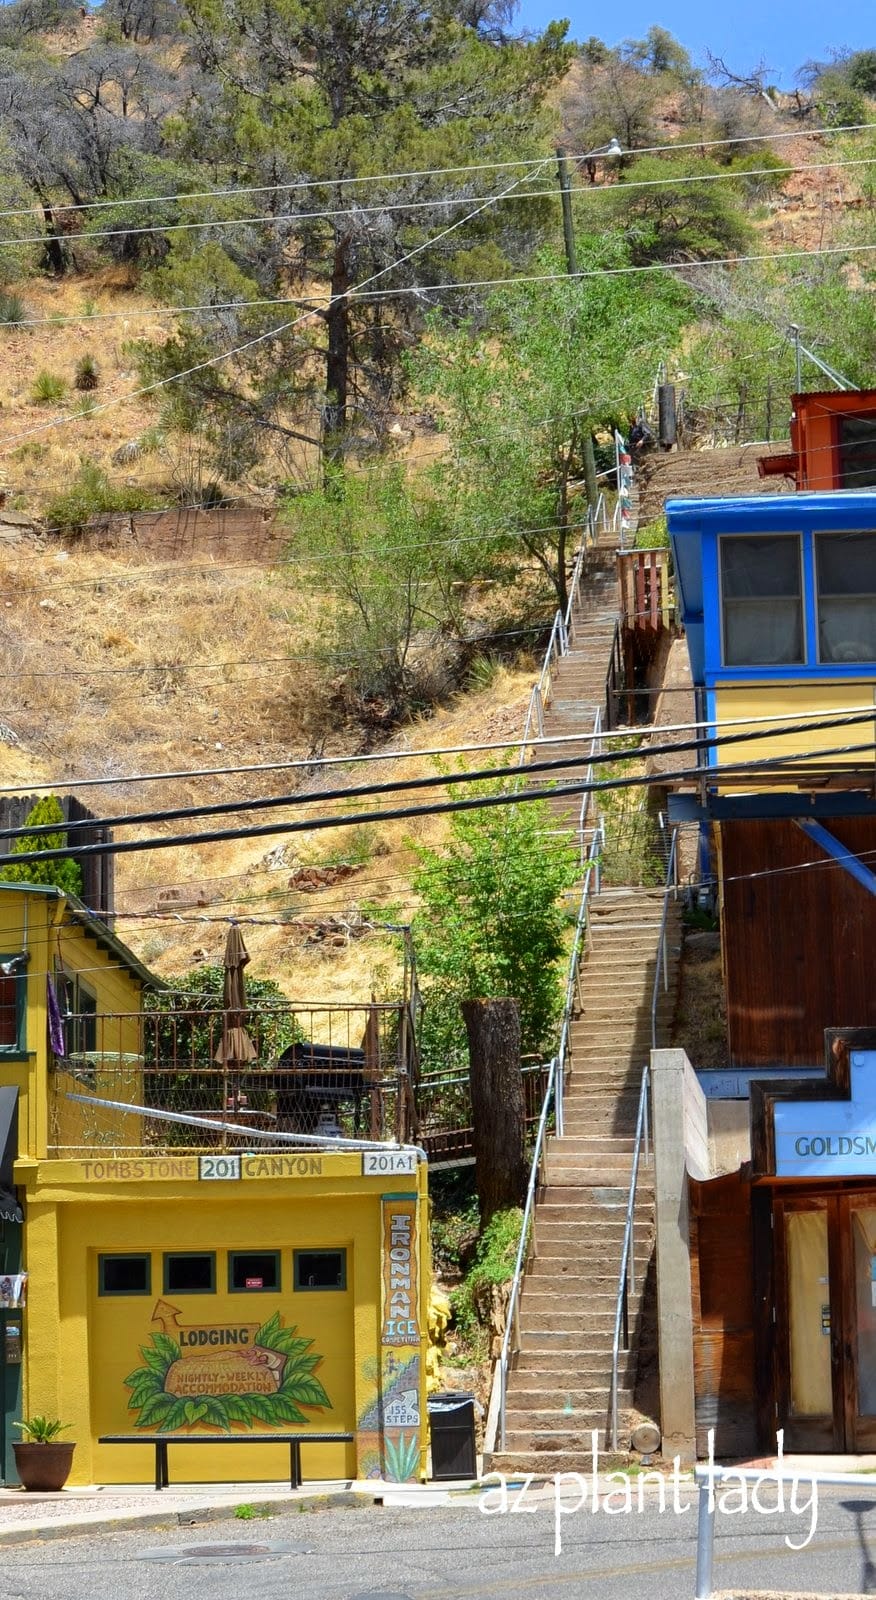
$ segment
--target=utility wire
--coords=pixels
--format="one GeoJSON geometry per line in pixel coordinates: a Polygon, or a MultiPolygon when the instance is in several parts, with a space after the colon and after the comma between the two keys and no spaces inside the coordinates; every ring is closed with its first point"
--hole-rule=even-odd
{"type": "MultiPolygon", "coordinates": [[[[249,194],[289,193],[314,189],[327,189],[356,184],[374,184],[408,179],[504,170],[522,167],[540,167],[549,163],[550,156],[516,159],[353,176],[336,176],[280,182],[264,185],[238,185],[202,191],[188,191],[65,204],[57,208],[69,213],[173,202],[184,202],[249,194]]],[[[734,146],[755,143],[767,144],[796,138],[834,137],[876,128],[876,122],[863,122],[835,127],[825,127],[646,146],[623,152],[625,157],[633,159],[649,154],[734,146]]],[[[0,211],[0,219],[32,216],[35,206],[0,211]]],[[[592,156],[592,152],[569,152],[567,160],[582,161],[592,156]]]]}
{"type": "MultiPolygon", "coordinates": [[[[867,754],[872,760],[873,740],[866,743],[790,753],[719,768],[694,767],[648,776],[556,784],[547,791],[543,785],[535,789],[519,787],[506,792],[389,809],[319,817],[298,821],[251,825],[238,829],[212,830],[194,834],[126,841],[110,840],[55,849],[16,852],[16,863],[105,855],[136,853],[248,838],[259,838],[474,810],[576,796],[623,788],[661,786],[673,781],[719,779],[723,782],[770,771],[799,770],[795,764],[825,758],[834,764],[840,755],[867,754]]],[[[520,769],[515,769],[515,777],[520,780],[520,769]]]]}
{"type": "MultiPolygon", "coordinates": [[[[198,372],[213,368],[221,362],[243,353],[290,330],[315,315],[314,311],[308,311],[244,342],[195,364],[180,372],[152,382],[94,408],[88,415],[92,416],[132,399],[155,392],[198,372]]],[[[525,180],[519,177],[497,194],[436,234],[431,236],[395,260],[341,294],[331,297],[328,306],[322,309],[324,315],[334,306],[350,300],[373,283],[433,246],[504,197],[525,180]]],[[[74,414],[69,413],[63,417],[20,433],[5,441],[0,453],[7,453],[12,444],[35,433],[81,419],[74,414]]],[[[548,165],[545,158],[540,166],[548,165]]]]}
{"type": "MultiPolygon", "coordinates": [[[[86,414],[69,412],[8,436],[0,446],[0,454],[6,454],[21,441],[43,432],[89,419],[117,406],[156,392],[278,337],[313,316],[324,316],[342,300],[376,300],[411,295],[426,300],[433,294],[487,288],[504,288],[581,281],[733,267],[754,262],[779,262],[796,259],[871,254],[876,250],[876,244],[829,246],[780,252],[765,252],[705,259],[694,262],[668,262],[579,270],[575,274],[555,273],[454,281],[377,290],[368,290],[367,285],[399,266],[418,252],[427,249],[455,228],[472,219],[474,211],[362,283],[323,304],[314,296],[312,309],[265,332],[180,371],[136,388],[94,407],[86,414]]],[[[306,303],[305,297],[299,297],[298,304],[306,303]]]]}
{"type": "MultiPolygon", "coordinates": [[[[286,761],[112,776],[71,779],[64,777],[38,783],[0,786],[0,794],[19,794],[26,785],[27,793],[101,787],[268,772],[358,765],[379,762],[463,755],[495,750],[505,751],[520,747],[521,735],[498,741],[485,741],[421,749],[394,749],[334,756],[303,757],[286,761]]],[[[800,722],[811,716],[808,711],[790,715],[786,712],[766,716],[711,719],[660,725],[659,732],[662,737],[670,733],[697,731],[717,726],[721,728],[769,726],[776,736],[798,733],[800,722]]],[[[542,736],[527,742],[540,749],[571,743],[592,742],[592,729],[586,729],[582,733],[542,736]]],[[[834,717],[876,717],[874,706],[858,705],[834,709],[834,717]]],[[[632,750],[632,756],[648,756],[649,747],[642,745],[632,750]]],[[[640,732],[643,739],[657,730],[650,724],[640,732]]],[[[616,738],[620,735],[602,733],[600,739],[616,738]]]]}
{"type": "MultiPolygon", "coordinates": [[[[492,203],[492,196],[434,196],[410,201],[389,202],[304,212],[270,213],[244,217],[203,218],[184,222],[169,222],[96,229],[72,236],[85,244],[92,240],[193,231],[203,228],[229,228],[262,225],[296,227],[302,223],[350,216],[362,219],[372,212],[380,215],[428,209],[432,211],[484,201],[492,203]]],[[[739,182],[760,176],[777,177],[777,169],[771,167],[754,168],[742,171],[730,169],[713,173],[698,173],[642,180],[634,178],[610,185],[570,185],[568,193],[595,196],[658,188],[681,188],[688,184],[739,182]]],[[[779,169],[783,180],[793,175],[830,170],[874,166],[876,157],[860,157],[805,164],[779,169]]],[[[501,197],[504,203],[515,203],[531,198],[562,199],[562,191],[555,185],[543,190],[527,190],[501,197]]],[[[0,238],[0,248],[15,248],[23,245],[44,244],[47,236],[44,232],[38,235],[0,238]]]]}
{"type": "MultiPolygon", "coordinates": [[[[297,791],[278,796],[267,796],[124,814],[108,817],[70,820],[63,825],[68,840],[79,833],[103,826],[125,827],[272,809],[354,801],[361,797],[385,795],[503,779],[560,772],[572,768],[616,764],[622,761],[733,746],[778,737],[774,728],[770,727],[729,734],[708,734],[686,741],[651,745],[645,752],[638,747],[576,755],[566,754],[545,761],[537,760],[524,766],[495,766],[476,770],[399,779],[307,793],[297,791]]],[[[794,735],[838,729],[875,721],[876,707],[844,717],[833,716],[797,724],[794,735]]],[[[55,823],[0,828],[0,840],[19,839],[23,834],[39,838],[59,832],[59,824],[55,823]]]]}

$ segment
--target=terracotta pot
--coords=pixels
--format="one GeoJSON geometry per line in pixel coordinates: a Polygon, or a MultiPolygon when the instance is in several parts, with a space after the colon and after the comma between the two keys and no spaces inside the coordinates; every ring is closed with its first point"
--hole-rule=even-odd
{"type": "Polygon", "coordinates": [[[60,1441],[41,1443],[22,1441],[13,1445],[17,1473],[25,1490],[48,1492],[60,1491],[64,1486],[71,1470],[75,1443],[60,1441]]]}

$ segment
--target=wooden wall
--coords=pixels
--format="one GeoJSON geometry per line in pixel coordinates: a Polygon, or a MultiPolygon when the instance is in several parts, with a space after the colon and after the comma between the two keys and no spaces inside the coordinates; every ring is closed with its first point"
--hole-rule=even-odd
{"type": "MultiPolygon", "coordinates": [[[[824,1058],[824,1031],[826,1027],[876,1026],[876,987],[872,975],[872,953],[876,946],[876,897],[827,856],[791,820],[753,819],[721,823],[723,898],[722,930],[731,1061],[735,1065],[822,1065],[824,1058]]],[[[876,816],[823,819],[830,832],[876,871],[876,816]]]]}
{"type": "Polygon", "coordinates": [[[705,1183],[691,1182],[691,1260],[694,1340],[694,1379],[697,1455],[707,1455],[709,1429],[715,1429],[715,1456],[720,1461],[755,1451],[757,1444],[753,1264],[750,1184],[737,1173],[705,1183]]]}

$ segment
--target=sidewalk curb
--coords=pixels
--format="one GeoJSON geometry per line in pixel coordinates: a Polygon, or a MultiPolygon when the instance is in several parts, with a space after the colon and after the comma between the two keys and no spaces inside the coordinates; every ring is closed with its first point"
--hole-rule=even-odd
{"type": "Polygon", "coordinates": [[[370,1508],[376,1501],[361,1493],[331,1492],[304,1495],[296,1499],[281,1500],[245,1501],[252,1508],[253,1516],[242,1519],[235,1518],[235,1506],[230,1504],[195,1506],[179,1511],[154,1511],[93,1514],[93,1520],[74,1518],[70,1520],[55,1519],[45,1523],[19,1524],[4,1528],[0,1509],[0,1547],[99,1533],[135,1531],[141,1529],[187,1527],[226,1520],[247,1522],[297,1514],[307,1511],[370,1508]]]}

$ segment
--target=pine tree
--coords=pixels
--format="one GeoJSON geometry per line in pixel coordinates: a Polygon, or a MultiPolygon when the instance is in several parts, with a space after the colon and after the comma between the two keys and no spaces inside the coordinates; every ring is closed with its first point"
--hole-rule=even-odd
{"type": "MultiPolygon", "coordinates": [[[[62,806],[57,796],[47,795],[38,800],[25,819],[24,832],[12,843],[11,856],[51,850],[63,849],[67,843],[62,806]],[[58,831],[45,834],[29,834],[26,829],[59,824],[58,831]]],[[[9,858],[0,870],[2,880],[9,883],[16,882],[55,886],[67,894],[81,896],[83,885],[82,870],[73,858],[55,858],[44,862],[35,861],[14,865],[9,858]]]]}

